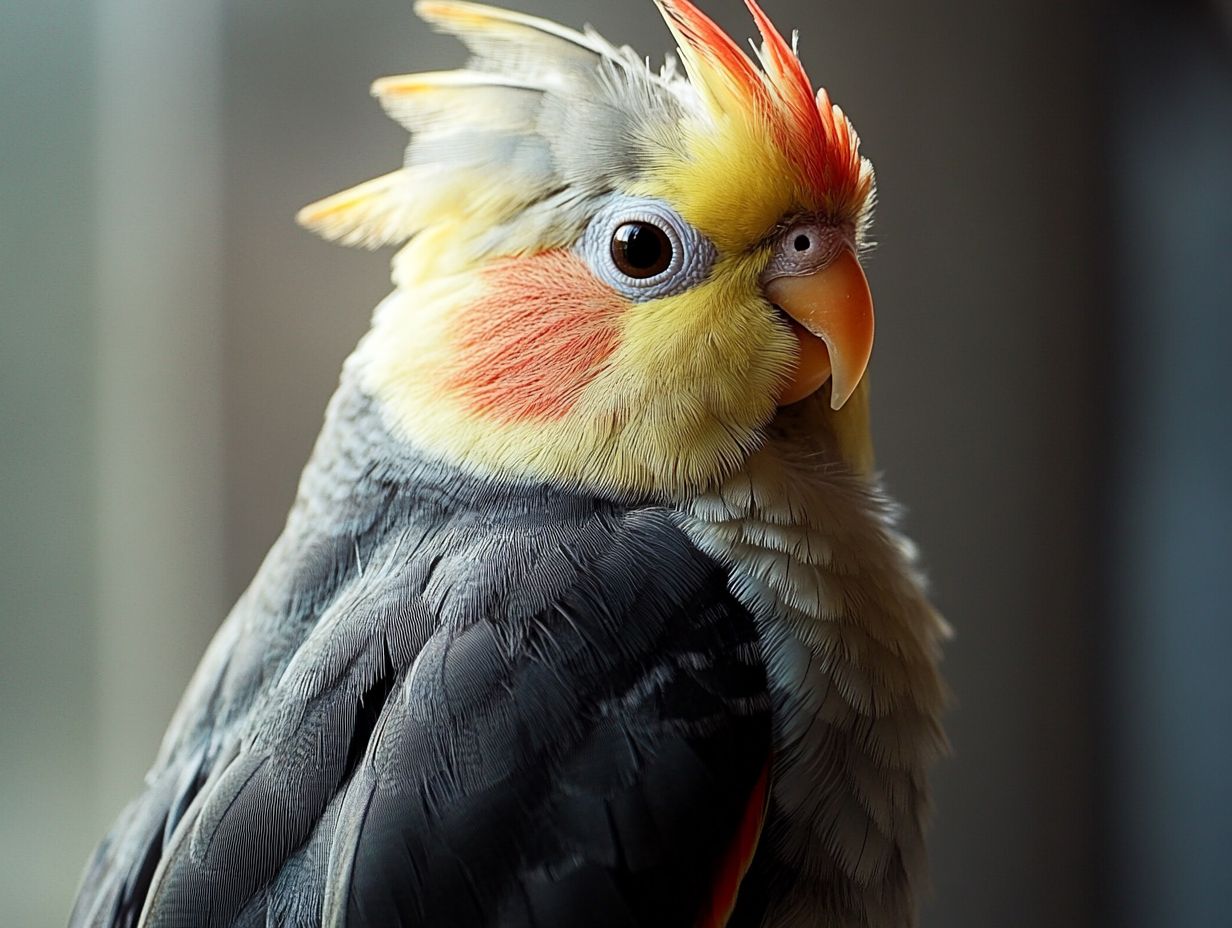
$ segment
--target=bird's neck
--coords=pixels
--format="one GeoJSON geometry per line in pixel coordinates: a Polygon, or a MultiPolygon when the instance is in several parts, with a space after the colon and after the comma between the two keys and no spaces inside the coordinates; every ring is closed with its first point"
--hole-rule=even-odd
{"type": "MultiPolygon", "coordinates": [[[[874,481],[844,459],[853,451],[813,410],[814,424],[822,428],[810,438],[800,427],[808,412],[791,421],[719,488],[690,502],[683,521],[698,546],[731,567],[733,587],[757,615],[776,706],[776,764],[773,797],[778,810],[776,846],[797,879],[785,907],[825,915],[825,924],[879,926],[914,924],[912,887],[922,883],[922,828],[928,805],[925,770],[945,746],[938,719],[946,699],[936,666],[945,624],[927,601],[911,543],[895,527],[895,509],[874,481]],[[824,846],[828,855],[821,858],[791,849],[824,846]]],[[[791,924],[790,916],[781,913],[767,924],[791,924]]]]}

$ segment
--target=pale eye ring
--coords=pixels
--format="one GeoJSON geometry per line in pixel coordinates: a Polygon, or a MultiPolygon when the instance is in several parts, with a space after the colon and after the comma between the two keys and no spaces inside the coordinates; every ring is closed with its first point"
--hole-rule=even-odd
{"type": "Polygon", "coordinates": [[[774,240],[772,257],[766,269],[767,276],[801,275],[811,273],[828,264],[850,240],[849,235],[841,228],[817,219],[806,219],[797,222],[783,230],[774,240]]]}
{"type": "Polygon", "coordinates": [[[616,194],[612,196],[593,216],[577,246],[577,250],[598,278],[629,299],[642,302],[678,293],[704,280],[718,255],[714,245],[662,201],[616,194]]]}

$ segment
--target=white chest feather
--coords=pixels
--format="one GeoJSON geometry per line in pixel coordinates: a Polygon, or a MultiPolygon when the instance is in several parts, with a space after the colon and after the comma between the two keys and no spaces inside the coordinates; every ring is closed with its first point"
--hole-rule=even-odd
{"type": "Polygon", "coordinates": [[[914,925],[914,892],[923,881],[922,828],[928,810],[927,767],[945,747],[938,719],[946,698],[936,667],[945,624],[927,602],[911,544],[894,529],[894,510],[873,484],[843,469],[826,471],[811,459],[768,447],[715,493],[692,501],[685,526],[698,545],[732,567],[735,592],[759,617],[775,701],[775,757],[768,839],[784,868],[797,876],[792,889],[771,914],[768,924],[881,928],[914,925]]]}

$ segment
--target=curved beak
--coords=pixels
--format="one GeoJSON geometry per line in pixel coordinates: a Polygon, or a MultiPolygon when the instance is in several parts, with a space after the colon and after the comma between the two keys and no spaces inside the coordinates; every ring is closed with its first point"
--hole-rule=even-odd
{"type": "Polygon", "coordinates": [[[844,247],[835,258],[823,268],[803,276],[778,276],[764,285],[765,296],[789,317],[800,345],[799,363],[791,381],[780,396],[779,403],[785,405],[804,399],[832,378],[831,407],[836,410],[841,408],[857,387],[867,366],[872,349],[874,330],[872,298],[866,278],[853,252],[844,247]]]}

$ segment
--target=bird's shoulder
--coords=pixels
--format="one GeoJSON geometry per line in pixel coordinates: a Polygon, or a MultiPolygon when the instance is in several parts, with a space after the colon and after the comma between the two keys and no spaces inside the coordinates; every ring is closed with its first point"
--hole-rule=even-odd
{"type": "Polygon", "coordinates": [[[208,924],[346,924],[439,923],[486,925],[573,924],[592,898],[609,898],[612,924],[646,924],[673,911],[691,925],[707,899],[721,857],[764,779],[771,735],[765,673],[753,617],[731,592],[726,568],[693,545],[668,507],[605,500],[553,486],[499,484],[427,461],[392,460],[355,428],[357,410],[334,410],[334,420],[350,424],[348,443],[327,442],[305,475],[288,527],[198,671],[146,791],[122,818],[94,859],[72,924],[133,926],[144,905],[147,924],[173,923],[178,911],[209,912],[208,924]]]}

